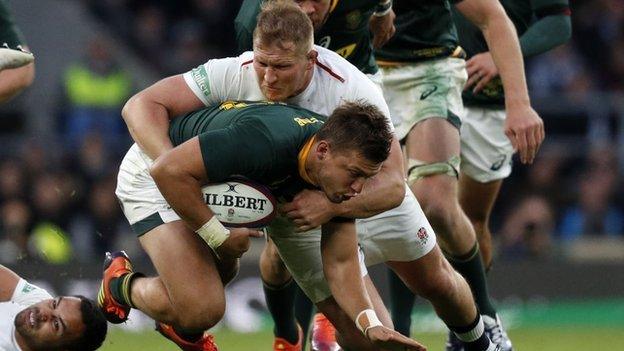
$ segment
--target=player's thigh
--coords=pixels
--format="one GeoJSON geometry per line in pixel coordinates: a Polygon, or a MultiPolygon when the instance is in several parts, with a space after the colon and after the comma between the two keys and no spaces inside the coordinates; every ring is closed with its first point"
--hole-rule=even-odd
{"type": "Polygon", "coordinates": [[[461,128],[461,169],[464,174],[479,183],[487,183],[508,177],[512,170],[512,158],[514,151],[511,142],[505,134],[504,129],[506,117],[505,111],[501,109],[489,109],[470,106],[465,108],[464,117],[461,128]]]}
{"type": "Polygon", "coordinates": [[[454,281],[453,269],[443,256],[440,248],[436,245],[428,254],[416,260],[403,262],[395,261],[388,261],[387,265],[395,272],[411,291],[422,296],[431,296],[447,288],[454,281]]]}
{"type": "Polygon", "coordinates": [[[159,226],[142,235],[139,239],[142,246],[149,256],[167,290],[170,300],[175,307],[181,309],[191,309],[204,301],[209,301],[215,306],[224,305],[225,299],[223,286],[219,272],[216,266],[215,259],[212,251],[198,235],[189,229],[183,221],[173,221],[159,226]]]}
{"type": "Polygon", "coordinates": [[[366,266],[370,266],[389,261],[413,261],[425,255],[432,250],[436,243],[436,235],[412,191],[407,188],[403,202],[395,208],[365,219],[356,219],[356,228],[359,244],[364,254],[366,266]]]}
{"type": "Polygon", "coordinates": [[[414,127],[429,119],[441,119],[458,129],[463,109],[461,94],[463,86],[466,80],[465,61],[454,58],[444,58],[407,65],[383,69],[383,82],[384,96],[388,103],[393,120],[396,126],[396,132],[399,139],[403,140],[414,127]]]}

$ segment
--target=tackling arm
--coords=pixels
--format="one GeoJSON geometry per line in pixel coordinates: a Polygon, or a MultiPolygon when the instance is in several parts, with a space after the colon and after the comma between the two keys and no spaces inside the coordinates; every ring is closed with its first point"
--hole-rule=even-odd
{"type": "Polygon", "coordinates": [[[169,125],[169,120],[174,117],[200,108],[204,105],[195,95],[186,83],[182,75],[177,75],[163,79],[131,97],[122,109],[122,116],[133,139],[149,157],[155,160],[162,154],[173,147],[168,135],[169,125]]]}

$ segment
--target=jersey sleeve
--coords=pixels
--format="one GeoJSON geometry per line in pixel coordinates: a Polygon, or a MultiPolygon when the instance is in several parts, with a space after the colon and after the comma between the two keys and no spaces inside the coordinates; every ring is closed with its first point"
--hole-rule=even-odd
{"type": "Polygon", "coordinates": [[[240,53],[247,51],[251,51],[253,48],[253,32],[256,26],[257,16],[260,10],[260,0],[244,0],[236,17],[234,23],[235,32],[238,51],[240,53]]]}
{"type": "Polygon", "coordinates": [[[20,279],[14,291],[11,301],[17,304],[24,306],[29,306],[35,304],[39,302],[47,299],[51,299],[52,297],[47,291],[41,288],[29,283],[25,279],[20,279]]]}
{"type": "Polygon", "coordinates": [[[240,86],[240,67],[239,58],[225,58],[223,59],[213,59],[187,72],[183,75],[185,81],[194,94],[207,106],[219,103],[228,100],[228,96],[232,96],[231,88],[240,86]]]}
{"type": "Polygon", "coordinates": [[[226,128],[206,132],[199,135],[199,139],[203,162],[206,170],[208,181],[213,182],[221,182],[234,175],[243,175],[251,178],[260,177],[271,169],[276,152],[271,139],[267,137],[268,133],[257,133],[258,126],[247,124],[242,125],[231,125],[226,128]]]}
{"type": "Polygon", "coordinates": [[[570,15],[569,0],[531,0],[531,5],[534,12],[537,18],[542,18],[547,16],[556,15],[570,15]]]}

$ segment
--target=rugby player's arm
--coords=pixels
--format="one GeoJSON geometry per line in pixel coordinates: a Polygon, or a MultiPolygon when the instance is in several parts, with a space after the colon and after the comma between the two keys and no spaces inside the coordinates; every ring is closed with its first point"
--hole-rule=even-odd
{"type": "Polygon", "coordinates": [[[321,247],[321,253],[324,273],[333,296],[337,303],[354,322],[360,311],[373,308],[362,278],[359,262],[357,239],[354,220],[341,219],[328,222],[322,226],[321,247]]]}
{"type": "Polygon", "coordinates": [[[16,287],[20,280],[19,276],[11,270],[4,266],[0,264],[0,302],[9,301],[12,299],[16,287]]]}
{"type": "Polygon", "coordinates": [[[403,166],[403,159],[400,145],[395,135],[392,142],[391,150],[387,160],[383,164],[379,173],[366,181],[362,192],[357,196],[339,204],[333,204],[335,215],[338,216],[352,218],[367,218],[399,206],[403,201],[405,194],[405,180],[403,166]]]}
{"type": "MultiPolygon", "coordinates": [[[[171,207],[185,222],[189,228],[196,232],[209,221],[213,218],[214,214],[205,203],[201,191],[201,186],[208,182],[207,171],[204,165],[198,137],[195,137],[162,154],[154,163],[150,169],[150,173],[161,193],[171,207]]],[[[249,236],[262,237],[262,232],[246,228],[230,229],[227,239],[219,247],[211,247],[220,255],[224,254],[234,257],[239,257],[249,249],[249,236]]]]}
{"type": "Polygon", "coordinates": [[[535,1],[534,8],[537,19],[519,39],[521,49],[525,58],[543,53],[565,43],[570,40],[572,32],[572,27],[570,15],[571,13],[567,1],[564,5],[560,0],[556,1],[535,1]]]}
{"type": "MultiPolygon", "coordinates": [[[[456,8],[468,19],[480,28],[488,45],[490,52],[499,72],[505,92],[505,106],[507,114],[505,133],[509,138],[514,148],[519,152],[521,163],[532,163],[535,156],[545,136],[543,122],[531,106],[524,71],[524,65],[517,35],[513,24],[506,14],[501,4],[496,0],[464,0],[455,4],[456,8]]],[[[471,74],[470,69],[467,74],[471,74]]]]}
{"type": "Polygon", "coordinates": [[[175,75],[161,80],[131,97],[122,109],[122,116],[133,139],[150,158],[154,160],[173,147],[168,135],[169,125],[169,120],[182,114],[204,107],[203,103],[188,86],[182,75],[175,75]]]}

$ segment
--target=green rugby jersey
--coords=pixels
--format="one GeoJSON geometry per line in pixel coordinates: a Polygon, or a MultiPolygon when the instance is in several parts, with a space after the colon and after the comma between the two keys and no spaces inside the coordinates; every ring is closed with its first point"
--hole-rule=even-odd
{"type": "MultiPolygon", "coordinates": [[[[513,23],[519,36],[522,36],[528,29],[534,21],[541,17],[561,11],[568,8],[568,0],[501,0],[501,3],[505,9],[508,16],[513,23]]],[[[486,42],[480,29],[474,25],[455,9],[453,9],[453,16],[459,35],[460,44],[469,57],[489,50],[486,42]]],[[[502,82],[500,77],[496,77],[481,91],[477,94],[473,94],[471,89],[464,91],[462,96],[465,105],[470,106],[483,106],[495,108],[504,108],[504,92],[502,82]]]]}
{"type": "Polygon", "coordinates": [[[458,38],[451,14],[450,4],[448,0],[394,0],[393,7],[396,17],[395,21],[396,33],[387,44],[375,52],[378,61],[395,62],[419,62],[454,55],[459,55],[458,46],[458,38]]]}
{"type": "MultiPolygon", "coordinates": [[[[332,0],[330,4],[330,12],[326,21],[321,29],[315,33],[315,43],[338,53],[364,73],[373,74],[377,72],[378,68],[374,58],[369,25],[370,18],[380,0],[332,0]]],[[[252,50],[253,42],[253,31],[256,25],[256,20],[262,0],[245,0],[235,20],[235,29],[238,47],[240,52],[252,50]]]]}
{"type": "Polygon", "coordinates": [[[208,178],[212,182],[221,182],[235,175],[241,175],[271,188],[275,196],[289,199],[304,188],[312,188],[311,184],[305,183],[298,173],[298,153],[324,123],[326,117],[296,106],[269,102],[227,102],[206,108],[172,119],[168,134],[172,142],[176,146],[198,135],[203,159],[208,178]]]}
{"type": "Polygon", "coordinates": [[[8,2],[5,0],[0,0],[0,46],[4,43],[8,44],[10,48],[14,48],[18,45],[25,45],[26,43],[25,39],[21,32],[15,24],[12,16],[9,10],[8,2]]]}

